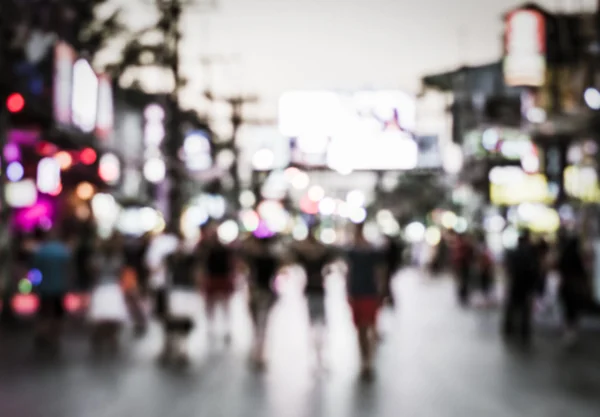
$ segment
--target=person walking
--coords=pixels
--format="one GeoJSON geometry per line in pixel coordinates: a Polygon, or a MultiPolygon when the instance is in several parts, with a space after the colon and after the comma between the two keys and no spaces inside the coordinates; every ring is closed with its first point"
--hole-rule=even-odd
{"type": "Polygon", "coordinates": [[[261,238],[252,235],[243,248],[244,255],[248,268],[249,309],[255,332],[253,349],[250,357],[258,369],[263,369],[266,364],[264,353],[268,322],[271,310],[277,300],[277,296],[274,290],[274,282],[277,273],[282,265],[275,251],[275,237],[261,238]]]}
{"type": "Polygon", "coordinates": [[[306,276],[306,283],[304,288],[311,330],[314,343],[317,361],[317,367],[322,370],[325,366],[323,354],[327,324],[326,309],[325,305],[326,299],[325,279],[327,275],[326,269],[335,259],[336,255],[334,250],[319,241],[316,236],[318,225],[314,223],[310,228],[307,238],[292,247],[292,258],[304,269],[306,276]]]}
{"type": "Polygon", "coordinates": [[[559,290],[559,297],[563,307],[565,330],[564,338],[567,345],[572,345],[576,342],[577,338],[578,327],[582,311],[591,292],[587,282],[586,271],[582,255],[580,242],[577,237],[567,237],[561,242],[559,251],[558,268],[561,278],[559,290]]]}
{"type": "Polygon", "coordinates": [[[234,250],[220,241],[217,231],[217,223],[210,223],[202,229],[202,239],[197,247],[196,255],[200,270],[200,287],[205,296],[206,301],[205,305],[207,318],[209,323],[209,332],[214,333],[214,315],[217,307],[221,307],[225,316],[226,326],[224,340],[227,345],[231,344],[230,311],[230,302],[235,290],[235,284],[237,269],[237,258],[234,250]]]}
{"type": "Polygon", "coordinates": [[[476,239],[475,252],[475,259],[478,285],[485,304],[489,305],[492,301],[492,294],[494,279],[494,261],[493,256],[486,242],[484,233],[479,233],[476,239]]]}
{"type": "Polygon", "coordinates": [[[533,302],[540,276],[540,262],[537,249],[531,242],[530,235],[527,230],[519,238],[517,248],[507,253],[506,260],[506,268],[508,281],[502,327],[503,335],[508,339],[518,336],[523,343],[529,344],[532,336],[532,310],[533,302]]]}
{"type": "Polygon", "coordinates": [[[64,298],[72,282],[74,266],[72,252],[65,239],[61,239],[57,229],[53,229],[41,236],[41,243],[33,254],[32,265],[42,278],[38,285],[34,287],[40,301],[36,326],[36,346],[55,350],[59,348],[62,331],[62,326],[65,313],[64,304],[64,298]]]}
{"type": "Polygon", "coordinates": [[[386,276],[386,267],[384,254],[379,250],[375,248],[364,238],[363,225],[359,224],[355,228],[352,246],[346,250],[346,262],[348,267],[347,278],[347,291],[353,319],[357,331],[361,360],[361,373],[363,377],[370,378],[373,373],[373,363],[375,347],[377,342],[377,332],[376,328],[378,311],[381,304],[379,295],[386,276]]]}
{"type": "Polygon", "coordinates": [[[396,307],[396,301],[393,289],[393,280],[396,273],[401,265],[401,261],[404,247],[401,241],[390,236],[387,236],[387,246],[385,250],[386,270],[387,271],[383,295],[383,300],[385,304],[392,308],[396,307]]]}
{"type": "Polygon", "coordinates": [[[457,279],[457,297],[459,302],[463,307],[467,306],[470,300],[471,286],[471,277],[473,258],[474,253],[472,244],[469,238],[466,234],[455,234],[453,242],[453,261],[456,279],[457,279]]]}

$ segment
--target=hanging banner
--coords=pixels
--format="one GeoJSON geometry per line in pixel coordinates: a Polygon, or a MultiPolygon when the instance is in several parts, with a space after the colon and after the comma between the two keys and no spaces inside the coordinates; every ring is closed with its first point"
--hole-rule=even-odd
{"type": "Polygon", "coordinates": [[[97,137],[104,140],[108,140],[112,134],[114,123],[113,92],[111,78],[105,74],[100,74],[98,77],[98,100],[95,133],[97,137]]]}
{"type": "Polygon", "coordinates": [[[509,86],[532,87],[539,87],[544,85],[546,72],[546,37],[545,18],[539,11],[520,9],[510,13],[506,20],[504,43],[504,61],[503,66],[505,83],[509,86]]]}

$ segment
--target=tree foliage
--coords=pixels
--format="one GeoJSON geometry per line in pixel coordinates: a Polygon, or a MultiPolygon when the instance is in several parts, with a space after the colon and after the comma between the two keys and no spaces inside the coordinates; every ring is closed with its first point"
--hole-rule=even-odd
{"type": "Polygon", "coordinates": [[[391,197],[395,203],[397,214],[402,224],[418,219],[423,219],[434,209],[440,207],[446,207],[451,204],[449,198],[449,190],[442,177],[436,173],[407,173],[400,177],[398,184],[391,194],[391,197]]]}

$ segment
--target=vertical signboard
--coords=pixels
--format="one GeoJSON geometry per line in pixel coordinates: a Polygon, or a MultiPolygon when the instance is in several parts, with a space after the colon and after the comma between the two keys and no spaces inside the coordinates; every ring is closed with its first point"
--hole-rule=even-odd
{"type": "Polygon", "coordinates": [[[538,87],[544,85],[546,72],[546,34],[545,19],[542,13],[534,10],[520,9],[510,13],[507,17],[505,26],[504,47],[504,60],[503,67],[505,83],[509,86],[538,87]]]}
{"type": "Polygon", "coordinates": [[[94,131],[96,124],[98,105],[98,78],[91,66],[85,59],[78,59],[73,66],[73,76],[71,100],[72,124],[86,133],[90,133],[94,131]]]}
{"type": "Polygon", "coordinates": [[[53,109],[54,121],[60,125],[70,125],[71,121],[71,102],[73,74],[73,68],[76,58],[76,54],[73,48],[69,45],[63,42],[58,42],[55,47],[54,56],[54,70],[53,93],[53,109]]]}
{"type": "Polygon", "coordinates": [[[114,124],[114,118],[113,95],[112,86],[110,77],[104,74],[98,75],[98,98],[97,113],[95,133],[98,138],[105,140],[109,139],[112,133],[114,124]]]}

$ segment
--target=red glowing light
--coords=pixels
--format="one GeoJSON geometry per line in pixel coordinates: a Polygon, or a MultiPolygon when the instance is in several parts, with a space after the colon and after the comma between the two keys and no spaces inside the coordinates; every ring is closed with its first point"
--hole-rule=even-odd
{"type": "Polygon", "coordinates": [[[12,93],[7,99],[6,104],[7,108],[11,113],[15,113],[19,112],[23,109],[25,105],[25,101],[22,95],[18,93],[12,93]]]}
{"type": "Polygon", "coordinates": [[[57,151],[57,147],[54,145],[47,142],[40,142],[37,146],[37,152],[41,155],[45,156],[49,156],[54,155],[57,151]]]}
{"type": "Polygon", "coordinates": [[[85,309],[88,303],[88,297],[82,294],[69,293],[65,296],[64,301],[64,306],[66,311],[70,313],[77,313],[85,309]]]}
{"type": "Polygon", "coordinates": [[[81,162],[85,165],[91,165],[96,161],[97,157],[97,155],[93,148],[86,148],[81,152],[79,157],[81,162]]]}
{"type": "Polygon", "coordinates": [[[11,302],[12,308],[17,315],[26,316],[32,315],[36,313],[39,307],[39,300],[37,296],[33,294],[19,294],[14,296],[11,302]]]}

